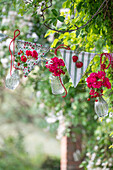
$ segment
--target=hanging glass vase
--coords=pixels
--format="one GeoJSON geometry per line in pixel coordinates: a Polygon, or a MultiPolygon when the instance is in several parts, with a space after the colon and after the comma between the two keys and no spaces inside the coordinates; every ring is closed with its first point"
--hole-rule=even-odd
{"type": "MultiPolygon", "coordinates": [[[[63,86],[62,86],[58,76],[54,76],[52,75],[49,77],[52,91],[53,94],[58,95],[56,94],[61,94],[65,91],[64,90],[63,86]]],[[[63,84],[63,79],[61,76],[61,78],[63,84]]]]}
{"type": "Polygon", "coordinates": [[[11,73],[12,73],[10,76],[10,71],[6,77],[5,84],[6,88],[13,90],[16,89],[16,88],[19,84],[20,80],[19,71],[17,69],[13,69],[11,73]]]}
{"type": "Polygon", "coordinates": [[[108,105],[106,101],[101,97],[103,96],[99,97],[97,102],[94,103],[94,107],[95,111],[99,118],[100,117],[104,117],[108,115],[108,105]]]}

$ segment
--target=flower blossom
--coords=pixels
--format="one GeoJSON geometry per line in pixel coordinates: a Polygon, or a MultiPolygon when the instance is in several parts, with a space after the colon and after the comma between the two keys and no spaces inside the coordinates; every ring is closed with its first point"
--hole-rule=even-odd
{"type": "Polygon", "coordinates": [[[51,60],[47,62],[46,63],[46,68],[48,68],[50,72],[52,72],[54,76],[60,76],[61,74],[65,74],[65,72],[64,72],[62,67],[66,66],[65,65],[63,60],[58,58],[59,57],[53,57],[55,58],[51,58],[51,60]]]}

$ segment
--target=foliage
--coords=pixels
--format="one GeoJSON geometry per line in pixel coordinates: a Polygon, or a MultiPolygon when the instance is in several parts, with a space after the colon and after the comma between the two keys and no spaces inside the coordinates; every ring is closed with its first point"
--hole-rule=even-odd
{"type": "Polygon", "coordinates": [[[41,167],[41,169],[52,170],[60,170],[60,160],[58,158],[54,158],[53,156],[53,158],[47,157],[45,161],[43,163],[41,167]]]}
{"type": "Polygon", "coordinates": [[[22,137],[21,134],[16,138],[12,137],[11,136],[5,139],[2,148],[0,148],[0,169],[3,170],[5,169],[10,170],[16,170],[14,169],[23,170],[35,170],[39,169],[42,170],[45,168],[45,164],[48,170],[52,170],[52,168],[58,167],[59,170],[59,167],[60,163],[58,158],[53,158],[43,155],[39,155],[33,158],[30,157],[24,149],[23,144],[23,135],[22,137]]]}
{"type": "Polygon", "coordinates": [[[112,150],[108,148],[108,144],[110,145],[113,141],[113,139],[109,137],[107,131],[111,132],[111,130],[113,127],[113,120],[112,120],[109,118],[107,118],[107,119],[103,121],[101,125],[96,129],[94,136],[95,140],[88,141],[88,143],[86,157],[81,166],[85,167],[89,170],[91,169],[95,169],[95,170],[99,168],[99,167],[103,169],[112,169],[113,167],[113,158],[112,160],[113,155],[112,150]]]}

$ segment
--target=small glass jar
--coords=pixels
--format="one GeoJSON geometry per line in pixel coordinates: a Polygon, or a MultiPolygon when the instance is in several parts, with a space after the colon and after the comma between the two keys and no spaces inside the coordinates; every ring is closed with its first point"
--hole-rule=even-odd
{"type": "Polygon", "coordinates": [[[94,107],[95,111],[99,118],[100,117],[104,117],[108,115],[108,105],[106,101],[101,97],[103,96],[99,97],[97,103],[95,100],[94,107]]]}
{"type": "Polygon", "coordinates": [[[13,90],[16,89],[16,88],[19,84],[20,80],[19,71],[16,69],[12,69],[11,73],[12,73],[10,76],[10,71],[6,77],[5,84],[6,88],[13,90]]]}
{"type": "MultiPolygon", "coordinates": [[[[52,92],[53,94],[57,95],[58,94],[62,94],[64,91],[64,89],[62,85],[61,84],[60,79],[59,81],[59,76],[57,76],[51,75],[49,78],[51,86],[52,92]]],[[[63,82],[63,77],[61,76],[62,84],[63,82]]]]}

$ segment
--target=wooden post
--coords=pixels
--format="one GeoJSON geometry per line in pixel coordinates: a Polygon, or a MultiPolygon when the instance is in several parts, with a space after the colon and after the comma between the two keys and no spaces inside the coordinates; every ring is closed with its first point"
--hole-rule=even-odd
{"type": "Polygon", "coordinates": [[[81,162],[80,153],[81,155],[82,145],[81,147],[82,143],[82,140],[81,142],[82,137],[81,135],[77,135],[76,137],[76,141],[73,141],[72,136],[72,135],[69,137],[64,136],[61,141],[61,167],[60,165],[61,169],[62,170],[79,170],[82,168],[79,168],[79,166],[81,162]]]}

